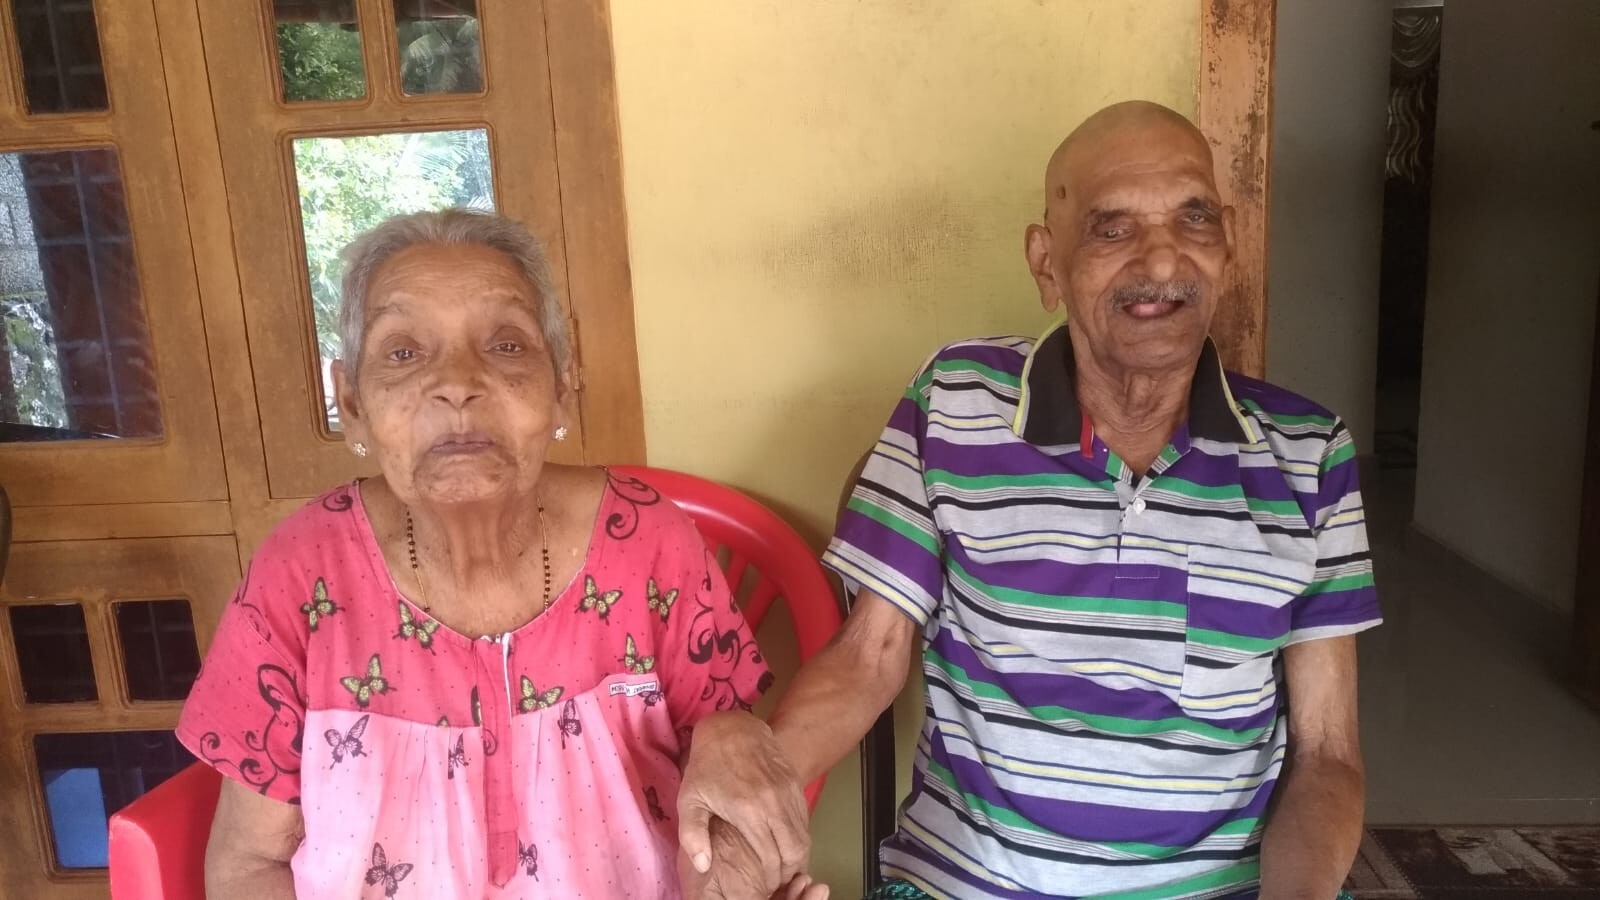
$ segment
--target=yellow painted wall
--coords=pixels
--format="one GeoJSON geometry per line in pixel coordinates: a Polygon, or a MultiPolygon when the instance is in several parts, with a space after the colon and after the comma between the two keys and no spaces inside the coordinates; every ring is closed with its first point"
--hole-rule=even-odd
{"type": "MultiPolygon", "coordinates": [[[[1038,332],[1046,322],[1022,258],[1022,230],[1041,210],[1042,165],[1057,142],[1081,117],[1112,101],[1144,97],[1193,113],[1199,48],[1199,0],[611,0],[631,259],[650,462],[734,483],[778,509],[820,547],[828,532],[842,479],[872,441],[907,379],[937,345],[966,336],[1038,332]]],[[[836,769],[814,823],[816,872],[842,897],[860,896],[858,765],[853,754],[836,769]]],[[[901,751],[914,741],[919,707],[914,695],[901,710],[901,751]]],[[[778,628],[762,637],[780,673],[793,664],[778,628]]]]}

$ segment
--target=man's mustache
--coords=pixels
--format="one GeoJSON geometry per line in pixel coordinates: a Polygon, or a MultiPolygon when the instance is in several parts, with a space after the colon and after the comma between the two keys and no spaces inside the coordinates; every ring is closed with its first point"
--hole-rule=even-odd
{"type": "Polygon", "coordinates": [[[1201,286],[1196,281],[1179,281],[1159,282],[1145,280],[1118,287],[1110,297],[1115,309],[1122,309],[1135,304],[1163,302],[1168,303],[1184,303],[1191,302],[1198,298],[1201,286]]]}

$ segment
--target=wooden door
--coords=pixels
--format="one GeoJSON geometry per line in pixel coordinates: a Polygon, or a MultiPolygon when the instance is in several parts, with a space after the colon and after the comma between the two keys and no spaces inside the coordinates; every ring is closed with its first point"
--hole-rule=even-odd
{"type": "Polygon", "coordinates": [[[0,303],[6,307],[5,351],[11,364],[0,368],[0,475],[16,507],[224,500],[227,489],[195,274],[155,16],[149,0],[103,3],[0,0],[0,245],[0,303]]]}
{"type": "Polygon", "coordinates": [[[9,839],[0,842],[0,896],[23,898],[105,897],[104,834],[95,822],[192,761],[170,732],[238,574],[237,548],[231,536],[155,539],[24,543],[14,547],[0,600],[0,691],[0,826],[9,839]]]}
{"type": "Polygon", "coordinates": [[[389,213],[449,205],[487,206],[524,221],[543,239],[574,324],[584,388],[574,438],[559,450],[567,461],[639,459],[643,451],[638,415],[616,418],[611,408],[620,402],[639,408],[629,302],[606,294],[607,284],[575,279],[563,193],[575,174],[558,172],[558,145],[545,4],[531,0],[272,0],[244,4],[201,4],[200,15],[234,242],[240,249],[238,269],[271,497],[309,497],[367,468],[342,445],[326,379],[327,362],[338,353],[333,312],[337,306],[337,246],[389,213]],[[592,365],[589,336],[606,345],[606,365],[592,365]]]}
{"type": "Polygon", "coordinates": [[[321,400],[334,247],[368,223],[332,221],[318,199],[339,191],[382,206],[480,202],[525,221],[544,239],[573,324],[581,382],[576,437],[561,448],[571,460],[642,463],[644,453],[605,0],[0,0],[0,480],[15,504],[15,544],[0,592],[0,830],[0,898],[105,897],[104,818],[189,761],[169,732],[245,557],[284,513],[356,471],[321,400]]]}

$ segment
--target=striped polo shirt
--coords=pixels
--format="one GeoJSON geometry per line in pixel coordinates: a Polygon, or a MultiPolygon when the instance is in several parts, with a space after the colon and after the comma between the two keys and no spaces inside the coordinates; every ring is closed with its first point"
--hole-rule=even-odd
{"type": "Polygon", "coordinates": [[[1068,329],[1058,326],[1037,342],[1015,337],[958,342],[939,351],[912,382],[875,447],[824,558],[852,590],[869,587],[922,626],[927,699],[911,794],[880,854],[884,875],[907,880],[938,898],[1076,897],[1161,898],[1254,897],[1259,879],[1259,845],[1269,799],[1284,760],[1288,733],[1279,654],[1287,644],[1354,633],[1380,622],[1351,438],[1342,421],[1302,397],[1224,370],[1208,340],[1192,383],[1188,417],[1147,473],[1135,473],[1096,436],[1075,399],[1068,329]]]}

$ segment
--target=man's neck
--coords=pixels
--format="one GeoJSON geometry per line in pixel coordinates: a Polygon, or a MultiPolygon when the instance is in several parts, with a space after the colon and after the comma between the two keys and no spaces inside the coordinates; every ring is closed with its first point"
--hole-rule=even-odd
{"type": "Polygon", "coordinates": [[[1157,373],[1145,372],[1107,373],[1085,360],[1079,360],[1075,374],[1076,399],[1093,424],[1095,434],[1139,476],[1147,472],[1187,416],[1193,369],[1157,373]]]}

